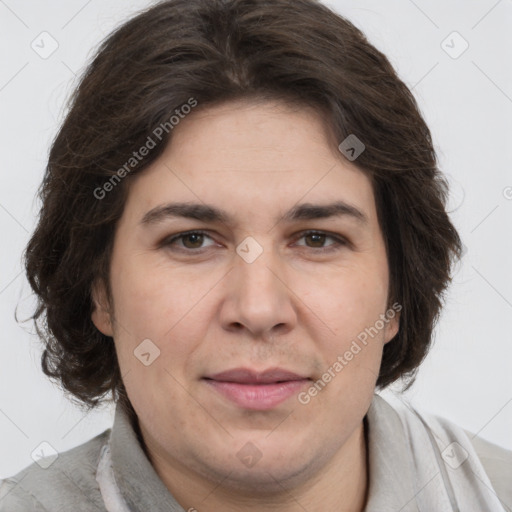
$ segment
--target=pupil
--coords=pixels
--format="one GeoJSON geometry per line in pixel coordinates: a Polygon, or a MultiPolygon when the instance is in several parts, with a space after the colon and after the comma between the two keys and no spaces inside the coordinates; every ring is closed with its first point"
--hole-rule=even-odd
{"type": "MultiPolygon", "coordinates": [[[[195,238],[195,244],[193,240],[191,244],[195,247],[197,244],[198,241],[200,243],[198,244],[200,247],[202,240],[202,234],[190,234],[185,237],[185,240],[190,240],[195,238]]],[[[186,246],[188,245],[186,244],[185,244],[186,246]]]]}
{"type": "Polygon", "coordinates": [[[322,245],[323,237],[326,235],[318,234],[310,234],[309,237],[313,239],[313,243],[315,244],[316,243],[322,245]]]}

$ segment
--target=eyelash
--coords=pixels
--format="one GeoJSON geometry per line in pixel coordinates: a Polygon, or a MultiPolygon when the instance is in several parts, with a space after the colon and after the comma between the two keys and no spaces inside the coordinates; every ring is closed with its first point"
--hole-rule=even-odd
{"type": "MultiPolygon", "coordinates": [[[[309,235],[323,235],[334,240],[334,243],[326,247],[314,248],[316,247],[308,247],[320,253],[326,253],[336,251],[345,246],[349,245],[348,241],[339,236],[333,235],[327,232],[312,230],[301,232],[298,240],[309,235]]],[[[198,230],[183,232],[166,239],[159,245],[162,247],[169,247],[173,245],[175,241],[182,239],[190,235],[203,235],[211,238],[209,234],[206,231],[198,230]]],[[[200,254],[204,248],[195,249],[181,248],[174,248],[175,251],[200,254]]],[[[309,248],[306,246],[300,246],[303,247],[309,248]]]]}

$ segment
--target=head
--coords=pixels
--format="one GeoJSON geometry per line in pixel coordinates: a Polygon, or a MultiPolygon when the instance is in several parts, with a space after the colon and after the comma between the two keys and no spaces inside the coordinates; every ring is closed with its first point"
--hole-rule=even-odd
{"type": "Polygon", "coordinates": [[[26,273],[39,301],[34,320],[45,345],[42,369],[81,403],[92,408],[111,396],[138,420],[145,438],[166,459],[189,463],[191,468],[213,477],[237,464],[236,451],[254,441],[263,455],[260,473],[247,469],[252,481],[265,480],[268,469],[285,479],[302,468],[318,468],[349,438],[365,414],[375,389],[382,389],[400,378],[409,387],[429,348],[453,261],[460,254],[460,240],[445,211],[447,188],[437,165],[431,137],[413,96],[386,59],[351,23],[314,0],[276,1],[174,0],[158,4],[125,23],[103,42],[72,97],[67,115],[53,144],[40,194],[42,205],[38,226],[26,249],[26,273]],[[240,406],[213,388],[207,378],[234,367],[285,368],[309,379],[280,405],[264,410],[240,406]]]}

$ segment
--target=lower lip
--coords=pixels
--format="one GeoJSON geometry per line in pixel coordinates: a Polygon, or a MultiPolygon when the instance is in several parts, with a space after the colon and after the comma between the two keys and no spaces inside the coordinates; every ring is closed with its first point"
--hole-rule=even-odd
{"type": "Polygon", "coordinates": [[[283,402],[291,396],[298,393],[311,380],[305,379],[265,384],[246,384],[206,379],[206,382],[214,389],[237,405],[246,409],[261,410],[266,410],[274,407],[283,402]]]}

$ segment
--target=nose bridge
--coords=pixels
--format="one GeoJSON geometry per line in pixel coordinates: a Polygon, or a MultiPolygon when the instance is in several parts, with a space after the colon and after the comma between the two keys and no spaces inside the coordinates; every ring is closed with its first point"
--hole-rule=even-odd
{"type": "Polygon", "coordinates": [[[232,323],[241,324],[254,333],[267,331],[271,331],[276,325],[293,323],[295,314],[291,303],[288,289],[284,282],[284,267],[268,238],[265,244],[260,236],[258,241],[253,237],[247,237],[237,246],[233,271],[229,273],[231,282],[230,288],[229,312],[226,318],[232,323]]]}
{"type": "Polygon", "coordinates": [[[247,297],[244,299],[257,299],[258,293],[266,295],[266,299],[271,301],[276,300],[282,292],[283,283],[276,277],[276,273],[281,266],[279,262],[279,257],[275,252],[269,239],[264,242],[261,237],[257,240],[253,237],[246,237],[236,248],[237,256],[235,265],[236,269],[235,271],[236,279],[239,280],[239,292],[246,292],[247,297]]]}

